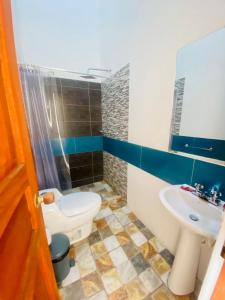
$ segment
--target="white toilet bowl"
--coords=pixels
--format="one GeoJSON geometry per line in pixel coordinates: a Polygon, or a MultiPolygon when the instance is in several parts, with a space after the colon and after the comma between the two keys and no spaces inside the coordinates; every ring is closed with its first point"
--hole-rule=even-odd
{"type": "Polygon", "coordinates": [[[43,190],[39,192],[41,196],[46,192],[53,192],[55,196],[55,202],[47,205],[42,202],[42,208],[45,225],[49,229],[52,234],[60,232],[65,233],[69,237],[71,245],[72,244],[79,241],[87,237],[91,233],[93,220],[99,211],[101,206],[101,197],[97,193],[89,192],[77,192],[66,195],[61,194],[56,188],[43,190]]]}

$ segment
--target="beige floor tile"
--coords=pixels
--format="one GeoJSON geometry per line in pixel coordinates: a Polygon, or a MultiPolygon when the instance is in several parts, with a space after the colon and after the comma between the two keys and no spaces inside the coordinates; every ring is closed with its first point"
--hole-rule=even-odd
{"type": "Polygon", "coordinates": [[[96,264],[97,270],[101,273],[102,273],[106,272],[114,267],[113,264],[113,263],[108,253],[105,254],[101,256],[97,259],[96,260],[96,264]]]}
{"type": "Polygon", "coordinates": [[[155,300],[175,300],[175,298],[169,290],[164,286],[161,287],[155,291],[152,295],[152,299],[155,300]]]}
{"type": "Polygon", "coordinates": [[[138,254],[138,251],[136,247],[132,241],[129,242],[129,243],[122,246],[123,249],[129,259],[130,259],[134,256],[138,254]]]}
{"type": "Polygon", "coordinates": [[[102,201],[101,208],[102,209],[110,207],[109,206],[109,205],[108,201],[102,201]]]}
{"type": "Polygon", "coordinates": [[[60,295],[60,299],[63,300],[75,299],[78,300],[85,300],[85,298],[81,282],[80,280],[79,280],[75,282],[66,287],[59,290],[60,295]],[[74,298],[74,295],[76,295],[76,298],[74,298]]]}
{"type": "Polygon", "coordinates": [[[77,263],[76,265],[70,268],[70,272],[69,273],[63,281],[62,280],[61,286],[64,287],[65,287],[80,279],[80,273],[77,263]]]}
{"type": "Polygon", "coordinates": [[[125,205],[127,206],[122,207],[121,209],[124,213],[128,214],[132,212],[129,206],[125,205]]]}
{"type": "Polygon", "coordinates": [[[156,237],[154,237],[150,239],[149,242],[154,248],[158,253],[164,250],[165,248],[156,237]]]}
{"type": "Polygon", "coordinates": [[[85,258],[85,257],[90,255],[91,253],[90,247],[88,243],[86,241],[85,243],[76,245],[74,246],[75,248],[76,256],[76,260],[79,261],[80,259],[85,258]]]}
{"type": "Polygon", "coordinates": [[[136,277],[137,275],[137,274],[134,267],[130,261],[128,260],[126,261],[118,266],[117,265],[117,270],[120,276],[123,283],[124,284],[128,283],[130,281],[136,277]]]}
{"type": "Polygon", "coordinates": [[[149,260],[149,261],[152,267],[159,275],[163,275],[163,274],[168,272],[169,270],[170,272],[170,267],[163,257],[158,254],[154,256],[149,260]]]}
{"type": "Polygon", "coordinates": [[[106,272],[101,276],[103,284],[108,295],[109,294],[110,294],[114,292],[114,291],[118,289],[122,286],[122,282],[118,273],[115,268],[112,268],[112,269],[106,272]]]}
{"type": "Polygon", "coordinates": [[[103,240],[108,237],[113,235],[113,234],[109,226],[107,224],[107,226],[100,230],[99,231],[100,235],[102,239],[103,240]]]}
{"type": "Polygon", "coordinates": [[[132,223],[133,222],[137,220],[137,219],[136,215],[132,212],[131,211],[128,215],[128,216],[132,223]]]}
{"type": "Polygon", "coordinates": [[[91,250],[93,254],[94,257],[97,258],[101,256],[107,252],[107,248],[106,250],[104,243],[101,241],[100,241],[96,243],[91,246],[91,250]]]}
{"type": "Polygon", "coordinates": [[[95,223],[96,222],[93,222],[92,227],[92,232],[93,232],[97,231],[97,227],[95,223]]]}
{"type": "Polygon", "coordinates": [[[107,217],[106,216],[106,220],[110,228],[114,235],[115,234],[116,234],[122,231],[123,231],[123,227],[122,226],[119,222],[115,215],[111,215],[107,217]]]}
{"type": "Polygon", "coordinates": [[[97,294],[94,295],[87,299],[90,300],[108,300],[108,298],[106,293],[103,289],[102,291],[97,293],[97,294]]]}
{"type": "Polygon", "coordinates": [[[92,232],[89,236],[88,238],[89,244],[90,245],[92,245],[100,241],[101,241],[101,239],[100,235],[98,231],[94,231],[96,232],[92,232]]]}
{"type": "Polygon", "coordinates": [[[128,297],[128,295],[126,289],[122,287],[122,288],[119,289],[114,292],[110,295],[109,294],[108,300],[129,300],[128,297]]]}
{"type": "Polygon", "coordinates": [[[153,247],[152,245],[147,242],[147,243],[142,244],[139,248],[139,250],[147,261],[149,259],[152,257],[157,254],[157,253],[153,247]]]}
{"type": "Polygon", "coordinates": [[[112,210],[120,208],[120,204],[119,202],[122,198],[122,197],[116,194],[110,193],[112,194],[105,198],[105,199],[109,201],[109,206],[112,210]]]}
{"type": "Polygon", "coordinates": [[[175,299],[178,300],[194,300],[194,295],[192,294],[188,295],[186,295],[180,296],[174,295],[175,299]]]}
{"type": "Polygon", "coordinates": [[[81,282],[83,287],[84,293],[86,297],[89,297],[95,294],[103,289],[102,281],[97,273],[98,272],[95,272],[88,275],[81,279],[81,282]]]}
{"type": "Polygon", "coordinates": [[[168,280],[170,272],[170,269],[169,271],[161,275],[160,274],[160,278],[165,285],[167,286],[168,284],[168,280]]]}
{"type": "Polygon", "coordinates": [[[128,299],[131,300],[140,300],[144,299],[147,294],[147,291],[146,291],[144,286],[140,280],[141,279],[136,278],[128,283],[125,287],[128,294],[128,299]]]}
{"type": "Polygon", "coordinates": [[[131,236],[133,234],[139,231],[135,224],[131,223],[126,226],[125,227],[126,232],[131,236]]]}
{"type": "Polygon", "coordinates": [[[92,255],[90,253],[89,255],[82,257],[78,262],[77,260],[77,264],[79,268],[80,276],[83,277],[95,271],[96,269],[96,265],[92,255]]]}
{"type": "Polygon", "coordinates": [[[123,249],[120,247],[117,248],[113,250],[114,251],[109,252],[109,254],[112,260],[114,265],[117,266],[118,266],[124,262],[128,260],[128,258],[125,253],[123,249]]]}
{"type": "Polygon", "coordinates": [[[98,230],[104,229],[104,228],[108,226],[107,222],[106,222],[105,218],[101,218],[103,219],[96,220],[95,223],[98,230]]]}
{"type": "Polygon", "coordinates": [[[148,261],[144,259],[143,255],[140,253],[137,254],[137,255],[131,258],[131,261],[135,269],[138,274],[142,273],[145,270],[150,267],[149,263],[148,261]]]}
{"type": "Polygon", "coordinates": [[[130,235],[131,238],[135,245],[138,247],[142,245],[147,242],[147,240],[143,234],[139,231],[137,232],[136,232],[130,235]]]}
{"type": "Polygon", "coordinates": [[[103,209],[102,208],[101,213],[102,217],[104,218],[112,214],[112,210],[108,207],[103,209]]]}
{"type": "Polygon", "coordinates": [[[123,226],[127,225],[127,224],[131,223],[131,221],[128,217],[127,214],[124,213],[121,208],[120,209],[114,210],[114,214],[115,214],[119,221],[122,225],[123,226]]]}
{"type": "Polygon", "coordinates": [[[121,246],[125,245],[130,243],[131,240],[128,234],[126,233],[128,232],[122,231],[117,234],[116,235],[117,238],[121,246]]]}
{"type": "Polygon", "coordinates": [[[108,252],[109,252],[116,248],[120,246],[120,245],[116,237],[117,236],[111,235],[113,236],[107,237],[107,238],[103,240],[105,246],[108,252]]]}
{"type": "Polygon", "coordinates": [[[161,281],[154,271],[150,268],[147,269],[139,275],[139,277],[141,281],[145,287],[145,288],[148,293],[152,293],[153,292],[162,285],[162,283],[161,281]]]}

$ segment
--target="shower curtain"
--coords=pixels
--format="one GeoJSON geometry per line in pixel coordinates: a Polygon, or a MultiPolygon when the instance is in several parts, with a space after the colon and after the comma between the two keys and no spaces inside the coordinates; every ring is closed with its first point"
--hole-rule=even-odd
{"type": "Polygon", "coordinates": [[[59,126],[55,124],[58,119],[57,112],[58,108],[57,106],[58,92],[55,78],[49,72],[47,74],[36,67],[21,65],[20,70],[21,81],[23,89],[26,114],[28,122],[33,154],[35,162],[37,175],[40,189],[53,188],[53,187],[61,189],[59,177],[51,142],[52,131],[59,130],[59,126]]]}

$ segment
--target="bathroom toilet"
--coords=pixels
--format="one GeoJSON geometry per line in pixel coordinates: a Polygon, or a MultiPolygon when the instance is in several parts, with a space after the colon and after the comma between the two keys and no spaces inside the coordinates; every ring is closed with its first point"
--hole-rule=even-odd
{"type": "Polygon", "coordinates": [[[50,230],[51,234],[58,233],[64,233],[68,236],[70,240],[70,244],[72,244],[88,237],[92,230],[92,226],[93,220],[99,211],[101,206],[101,197],[97,193],[91,192],[76,192],[64,195],[58,191],[55,187],[51,189],[41,190],[38,194],[42,195],[47,192],[53,192],[55,197],[55,202],[50,204],[46,204],[42,203],[42,208],[44,220],[46,227],[50,230]]]}

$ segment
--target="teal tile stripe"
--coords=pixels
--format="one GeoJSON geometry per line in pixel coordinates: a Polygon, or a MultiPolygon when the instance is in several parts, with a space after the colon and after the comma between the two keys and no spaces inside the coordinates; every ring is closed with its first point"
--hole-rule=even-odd
{"type": "Polygon", "coordinates": [[[59,139],[52,139],[51,142],[53,150],[55,156],[59,156],[63,154],[71,154],[100,151],[105,151],[163,180],[171,184],[182,184],[184,183],[192,185],[196,182],[203,184],[206,189],[210,189],[213,185],[217,185],[222,193],[222,199],[225,200],[225,167],[201,161],[164,151],[154,149],[135,144],[106,137],[98,136],[86,136],[84,137],[77,137],[63,138],[60,143],[59,139]]]}
{"type": "Polygon", "coordinates": [[[64,154],[72,154],[89,152],[102,151],[103,149],[103,140],[102,136],[84,136],[82,137],[73,137],[58,139],[51,139],[51,143],[54,155],[56,156],[60,156],[64,154]]]}
{"type": "Polygon", "coordinates": [[[211,139],[193,137],[187,136],[173,135],[171,141],[171,147],[174,151],[178,151],[197,155],[206,157],[213,158],[220,160],[225,161],[225,140],[211,139]],[[212,151],[208,151],[205,149],[210,149],[208,148],[212,148],[212,151]],[[191,147],[186,147],[184,146],[188,144],[191,147]]]}
{"type": "Polygon", "coordinates": [[[212,186],[217,185],[222,193],[222,198],[225,202],[225,167],[218,165],[196,160],[179,155],[168,152],[145,147],[127,142],[105,137],[103,137],[103,150],[155,176],[171,184],[182,184],[184,183],[192,185],[196,182],[203,184],[206,189],[211,189],[212,186]]]}

